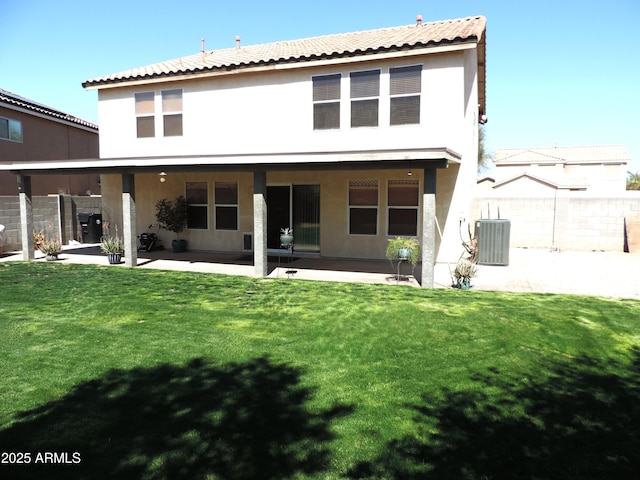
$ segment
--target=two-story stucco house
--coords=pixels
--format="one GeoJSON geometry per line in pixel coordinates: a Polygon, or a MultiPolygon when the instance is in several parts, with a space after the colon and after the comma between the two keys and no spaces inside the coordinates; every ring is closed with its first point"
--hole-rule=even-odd
{"type": "MultiPolygon", "coordinates": [[[[49,160],[80,159],[98,156],[98,127],[90,122],[52,108],[12,92],[0,88],[0,163],[19,162],[39,162],[49,160]]],[[[33,180],[32,191],[34,195],[43,195],[61,193],[75,195],[100,194],[99,175],[87,173],[83,175],[58,175],[39,176],[33,180]]],[[[5,171],[0,173],[0,196],[13,196],[18,194],[18,187],[15,176],[5,171]]]]}
{"type": "MultiPolygon", "coordinates": [[[[227,49],[210,51],[88,80],[82,86],[99,91],[100,160],[56,165],[61,169],[92,169],[102,173],[103,219],[123,226],[129,264],[136,265],[135,236],[155,222],[156,200],[184,195],[189,203],[189,223],[183,235],[192,250],[253,252],[256,276],[267,275],[267,251],[280,248],[279,234],[281,227],[293,227],[296,253],[336,258],[384,258],[387,240],[397,235],[417,237],[422,245],[422,286],[432,287],[434,261],[459,258],[458,220],[466,214],[476,178],[478,125],[485,117],[485,20],[484,16],[396,27],[257,45],[242,45],[239,38],[227,49]]],[[[13,168],[24,176],[39,172],[13,168]]]]}

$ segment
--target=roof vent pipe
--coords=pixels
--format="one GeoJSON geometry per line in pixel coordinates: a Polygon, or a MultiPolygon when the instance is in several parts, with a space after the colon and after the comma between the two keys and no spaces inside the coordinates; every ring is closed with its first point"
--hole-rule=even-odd
{"type": "Polygon", "coordinates": [[[422,23],[422,15],[418,14],[416,17],[416,22],[417,26],[420,26],[422,23]]]}
{"type": "Polygon", "coordinates": [[[236,42],[236,49],[239,49],[240,47],[241,38],[240,36],[236,36],[235,40],[236,42]]]}
{"type": "Polygon", "coordinates": [[[202,59],[204,62],[205,56],[205,40],[203,37],[201,40],[201,51],[202,59]]]}

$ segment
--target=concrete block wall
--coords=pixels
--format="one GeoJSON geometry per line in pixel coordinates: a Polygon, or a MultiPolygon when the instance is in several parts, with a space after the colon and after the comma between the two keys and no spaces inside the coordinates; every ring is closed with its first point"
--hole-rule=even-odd
{"type": "MultiPolygon", "coordinates": [[[[511,220],[510,247],[541,248],[587,251],[625,251],[625,219],[627,224],[627,236],[630,230],[636,232],[636,223],[640,222],[640,192],[625,192],[621,195],[613,196],[589,196],[579,192],[568,192],[561,195],[521,198],[513,196],[478,196],[472,199],[471,208],[472,219],[487,218],[499,218],[511,220]]],[[[640,253],[640,239],[636,242],[628,242],[630,253],[640,253]]]]}
{"type": "MultiPolygon", "coordinates": [[[[101,209],[101,196],[84,196],[50,195],[49,196],[33,196],[33,214],[34,228],[36,232],[42,231],[46,236],[61,238],[63,244],[67,244],[72,240],[82,241],[81,229],[78,220],[78,213],[99,213],[101,209]]],[[[5,225],[5,229],[0,250],[6,252],[21,250],[22,246],[20,235],[20,215],[19,200],[17,196],[0,196],[0,224],[5,225]]]]}
{"type": "Polygon", "coordinates": [[[18,197],[14,197],[0,196],[0,224],[6,226],[0,242],[0,252],[4,252],[16,250],[15,246],[16,242],[16,237],[20,237],[20,214],[19,201],[18,197]]]}

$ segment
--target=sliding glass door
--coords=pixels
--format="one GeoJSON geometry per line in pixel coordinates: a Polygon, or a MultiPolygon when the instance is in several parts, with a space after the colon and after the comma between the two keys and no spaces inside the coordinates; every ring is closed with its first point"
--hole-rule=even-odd
{"type": "Polygon", "coordinates": [[[314,252],[320,252],[320,185],[293,185],[293,213],[294,248],[299,251],[314,252]]]}
{"type": "Polygon", "coordinates": [[[277,249],[281,247],[279,239],[280,229],[286,227],[292,227],[294,236],[294,250],[302,252],[320,252],[320,185],[276,185],[267,187],[267,243],[269,249],[277,249]]]}

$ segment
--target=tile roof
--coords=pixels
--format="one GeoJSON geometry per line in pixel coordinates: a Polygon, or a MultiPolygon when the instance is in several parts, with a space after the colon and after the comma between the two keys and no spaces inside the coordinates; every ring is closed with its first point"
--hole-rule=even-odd
{"type": "Polygon", "coordinates": [[[0,105],[4,104],[44,115],[52,118],[66,121],[87,127],[93,129],[98,130],[98,126],[90,122],[67,113],[62,112],[32,100],[26,98],[9,91],[0,88],[0,105]]]}
{"type": "Polygon", "coordinates": [[[357,56],[399,50],[426,48],[437,46],[470,43],[481,43],[483,48],[479,60],[484,68],[484,34],[486,26],[486,17],[477,16],[459,19],[417,24],[357,32],[322,36],[297,40],[286,41],[201,52],[193,55],[120,72],[88,80],[82,84],[86,87],[97,87],[110,84],[169,76],[187,75],[217,71],[232,70],[272,64],[295,63],[332,58],[357,56]]]}
{"type": "Polygon", "coordinates": [[[625,148],[621,145],[604,145],[602,146],[582,146],[560,147],[524,148],[504,149],[497,149],[494,156],[494,163],[497,165],[516,164],[563,164],[612,163],[617,164],[630,162],[630,157],[625,148]]]}

